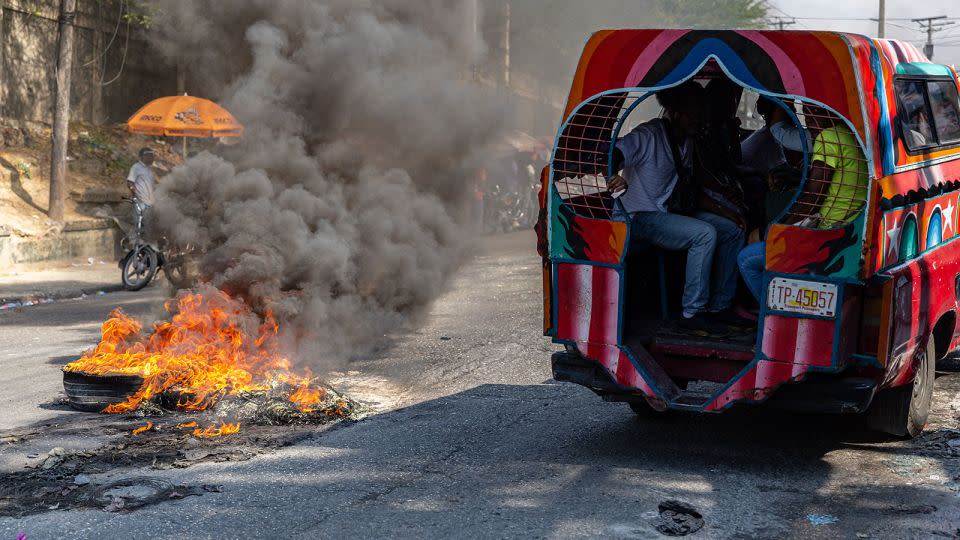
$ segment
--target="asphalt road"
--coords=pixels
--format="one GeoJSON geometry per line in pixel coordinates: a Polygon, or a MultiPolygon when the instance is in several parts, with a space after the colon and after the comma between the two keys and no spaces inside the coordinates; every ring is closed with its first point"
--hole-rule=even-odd
{"type": "MultiPolygon", "coordinates": [[[[531,234],[516,234],[486,240],[481,255],[466,265],[451,286],[412,327],[391,337],[390,346],[342,366],[325,366],[333,383],[382,412],[364,420],[321,431],[297,444],[238,463],[204,463],[184,469],[140,471],[142,475],[178,483],[223,485],[223,491],[154,505],[133,512],[51,511],[22,518],[0,518],[0,539],[27,532],[28,538],[228,538],[407,537],[662,538],[651,524],[660,502],[676,498],[698,509],[706,524],[693,538],[952,538],[960,534],[960,456],[947,442],[959,437],[960,385],[954,375],[938,378],[935,413],[926,435],[915,441],[889,441],[862,430],[855,418],[793,415],[753,407],[718,416],[676,415],[640,420],[623,404],[606,403],[582,388],[549,381],[549,342],[540,336],[540,269],[531,234]]],[[[138,315],[156,315],[163,290],[152,290],[40,306],[0,315],[0,368],[10,375],[0,380],[0,430],[68,423],[82,417],[56,406],[60,366],[97,340],[99,323],[116,304],[138,315]]],[[[0,446],[0,472],[25,461],[23,453],[58,443],[40,436],[26,444],[0,446]]],[[[73,440],[58,444],[91,445],[91,441],[73,440]]]]}

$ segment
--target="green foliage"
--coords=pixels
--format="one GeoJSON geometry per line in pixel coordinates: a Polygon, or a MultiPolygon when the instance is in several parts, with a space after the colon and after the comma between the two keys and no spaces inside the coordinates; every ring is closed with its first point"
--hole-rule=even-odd
{"type": "MultiPolygon", "coordinates": [[[[760,0],[557,0],[547,2],[541,0],[511,0],[511,51],[513,64],[516,69],[550,81],[566,84],[588,36],[597,30],[615,28],[755,28],[764,27],[767,14],[766,5],[760,0]]],[[[493,53],[497,54],[499,35],[496,26],[500,2],[484,2],[485,38],[493,53]]]]}
{"type": "Polygon", "coordinates": [[[663,26],[667,27],[690,28],[761,28],[766,25],[767,9],[765,3],[759,0],[714,0],[707,2],[700,0],[661,0],[658,7],[662,17],[663,26]]]}
{"type": "Polygon", "coordinates": [[[128,8],[125,12],[123,18],[125,22],[131,25],[149,29],[161,13],[160,9],[156,3],[148,0],[129,0],[128,4],[128,8]]]}
{"type": "Polygon", "coordinates": [[[126,172],[133,166],[136,161],[132,158],[125,156],[119,156],[111,160],[108,164],[108,168],[114,171],[126,172]]]}
{"type": "Polygon", "coordinates": [[[23,160],[19,160],[15,165],[16,169],[23,178],[30,179],[31,177],[31,165],[23,160]]]}

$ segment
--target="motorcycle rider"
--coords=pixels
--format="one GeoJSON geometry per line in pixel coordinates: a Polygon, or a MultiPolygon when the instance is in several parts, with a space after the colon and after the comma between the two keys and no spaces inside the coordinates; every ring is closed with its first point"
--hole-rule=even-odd
{"type": "Polygon", "coordinates": [[[150,147],[144,147],[139,150],[137,162],[131,167],[127,179],[127,185],[133,195],[133,217],[135,226],[142,218],[140,233],[141,238],[149,238],[152,227],[152,209],[154,202],[154,188],[157,182],[157,178],[152,168],[155,158],[155,152],[150,147]]]}

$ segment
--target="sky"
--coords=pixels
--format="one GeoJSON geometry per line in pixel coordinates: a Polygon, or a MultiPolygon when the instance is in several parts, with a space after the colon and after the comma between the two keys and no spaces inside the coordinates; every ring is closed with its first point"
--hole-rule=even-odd
{"type": "MultiPolygon", "coordinates": [[[[947,15],[954,24],[934,33],[933,39],[935,48],[933,60],[938,63],[955,64],[960,65],[960,0],[886,0],[886,37],[908,41],[922,47],[926,39],[926,32],[919,29],[919,25],[909,20],[914,18],[947,15]]],[[[869,19],[878,17],[879,0],[770,0],[766,3],[771,7],[770,15],[796,18],[797,24],[786,27],[790,29],[810,29],[844,31],[876,36],[878,29],[877,21],[844,19],[869,19]]]]}

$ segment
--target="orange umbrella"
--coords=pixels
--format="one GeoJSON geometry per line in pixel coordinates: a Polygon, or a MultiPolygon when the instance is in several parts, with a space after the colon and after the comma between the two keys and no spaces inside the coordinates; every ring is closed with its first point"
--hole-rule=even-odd
{"type": "Polygon", "coordinates": [[[231,113],[210,100],[184,94],[180,96],[173,96],[158,98],[141,107],[127,122],[128,131],[140,134],[158,136],[173,136],[207,138],[214,137],[242,137],[244,129],[231,113]]]}

